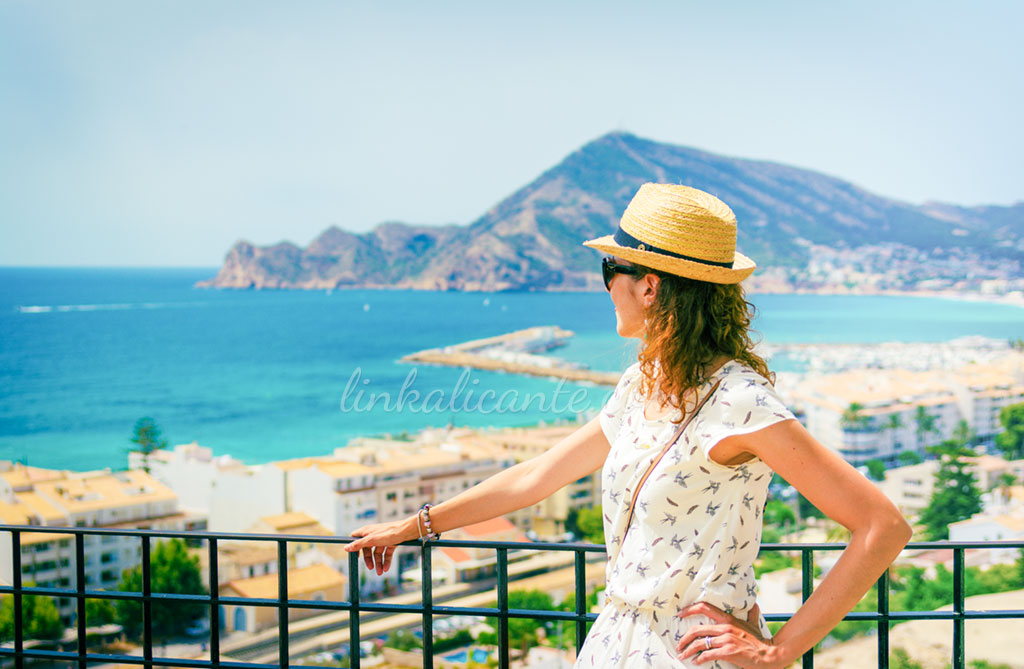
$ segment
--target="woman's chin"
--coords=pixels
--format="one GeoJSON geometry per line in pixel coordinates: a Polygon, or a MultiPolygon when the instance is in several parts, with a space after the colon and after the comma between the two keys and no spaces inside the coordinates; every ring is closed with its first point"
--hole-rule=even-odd
{"type": "Polygon", "coordinates": [[[636,338],[640,336],[639,332],[634,328],[630,328],[626,326],[620,321],[617,320],[616,327],[617,334],[621,337],[626,338],[636,338]]]}

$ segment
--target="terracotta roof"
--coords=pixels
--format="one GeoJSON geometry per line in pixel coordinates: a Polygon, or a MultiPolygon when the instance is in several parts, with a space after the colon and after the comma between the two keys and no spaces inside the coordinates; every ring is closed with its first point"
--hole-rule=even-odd
{"type": "Polygon", "coordinates": [[[43,543],[54,542],[64,539],[73,539],[73,535],[69,534],[65,534],[38,532],[24,532],[21,536],[20,541],[21,545],[34,545],[43,543]]]}
{"type": "Polygon", "coordinates": [[[14,488],[22,487],[44,481],[63,478],[67,474],[60,470],[54,470],[25,466],[19,463],[14,463],[9,471],[4,472],[0,475],[14,488]]]}
{"type": "Polygon", "coordinates": [[[318,521],[307,514],[303,512],[289,512],[268,516],[261,518],[261,521],[279,532],[289,529],[306,526],[314,524],[318,524],[318,521]]]}
{"type": "Polygon", "coordinates": [[[473,558],[463,549],[458,547],[449,547],[440,547],[439,550],[455,563],[459,563],[472,561],[473,558]]]}
{"type": "Polygon", "coordinates": [[[499,534],[516,531],[516,526],[506,518],[502,517],[498,517],[489,520],[463,527],[462,530],[468,535],[479,538],[490,535],[499,534]]]}
{"type": "Polygon", "coordinates": [[[71,513],[152,503],[162,501],[174,501],[178,498],[168,487],[143,471],[131,470],[114,474],[103,474],[95,476],[77,476],[48,481],[35,485],[35,491],[71,513]]]}
{"type": "Polygon", "coordinates": [[[268,542],[241,542],[239,543],[226,543],[218,545],[218,552],[223,555],[223,560],[231,562],[239,566],[245,566],[276,561],[278,557],[276,546],[268,542]]]}
{"type": "Polygon", "coordinates": [[[273,462],[272,465],[284,471],[288,471],[308,468],[318,461],[318,458],[308,457],[300,458],[273,462]]]}
{"type": "MultiPolygon", "coordinates": [[[[344,576],[336,570],[325,564],[318,564],[309,567],[289,570],[287,574],[289,599],[297,598],[330,588],[341,587],[344,583],[344,576]]],[[[233,580],[222,586],[221,589],[230,588],[234,590],[242,597],[276,599],[278,595],[278,573],[243,579],[233,580]]]]}

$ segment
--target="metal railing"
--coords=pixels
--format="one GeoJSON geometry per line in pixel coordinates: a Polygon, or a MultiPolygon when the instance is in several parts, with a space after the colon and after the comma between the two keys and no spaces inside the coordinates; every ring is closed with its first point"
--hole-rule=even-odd
{"type": "MultiPolygon", "coordinates": [[[[586,554],[604,552],[604,546],[589,544],[538,543],[442,540],[419,546],[422,596],[420,605],[361,601],[358,554],[348,556],[348,601],[293,600],[288,598],[289,543],[322,544],[344,544],[353,540],[345,537],[221,533],[0,525],[0,531],[11,534],[12,585],[0,587],[0,594],[13,596],[13,645],[0,648],[0,658],[13,661],[15,669],[22,669],[27,659],[77,663],[79,669],[85,669],[90,662],[203,669],[267,669],[290,666],[288,611],[296,608],[347,612],[351,668],[359,669],[360,613],[418,614],[421,618],[423,667],[433,667],[435,657],[432,634],[434,615],[459,615],[498,619],[498,667],[507,668],[510,663],[509,620],[519,618],[575,624],[577,652],[583,645],[588,624],[598,616],[586,610],[586,554]],[[572,552],[574,556],[575,611],[543,611],[509,608],[509,551],[523,550],[572,552]],[[432,549],[439,547],[490,549],[496,551],[496,607],[443,606],[433,604],[432,549]],[[277,598],[222,597],[219,593],[218,546],[220,541],[256,541],[277,544],[277,598]],[[240,662],[221,659],[221,605],[277,608],[278,658],[277,664],[240,662]],[[209,559],[208,595],[153,593],[150,558],[153,539],[206,540],[209,559]],[[141,545],[142,592],[130,592],[88,589],[85,570],[85,537],[89,535],[137,536],[141,545]],[[153,606],[173,602],[207,605],[209,621],[209,659],[154,657],[153,606]],[[142,603],[142,656],[89,652],[87,636],[86,603],[87,599],[130,600],[142,603]],[[50,533],[74,536],[75,588],[25,587],[22,573],[22,533],[50,533]],[[25,648],[22,598],[33,595],[69,598],[75,601],[76,651],[68,651],[25,648]]],[[[973,549],[1024,549],[1024,541],[989,542],[919,542],[908,545],[908,549],[944,549],[953,551],[953,602],[951,611],[890,611],[888,570],[877,582],[877,612],[850,612],[844,620],[876,623],[878,668],[889,667],[889,624],[912,620],[953,621],[952,668],[965,668],[965,621],[985,619],[1024,619],[1024,610],[965,611],[965,551],[973,549]]],[[[761,550],[800,552],[803,600],[813,591],[814,552],[843,550],[844,544],[764,544],[761,550]]],[[[767,621],[786,621],[791,614],[765,613],[767,621]]],[[[814,667],[813,649],[803,656],[803,668],[814,667]]]]}

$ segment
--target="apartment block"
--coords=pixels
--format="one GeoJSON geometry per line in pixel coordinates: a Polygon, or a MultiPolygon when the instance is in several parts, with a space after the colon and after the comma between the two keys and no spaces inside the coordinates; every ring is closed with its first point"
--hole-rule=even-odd
{"type": "MultiPolygon", "coordinates": [[[[205,529],[205,516],[181,512],[175,492],[143,471],[113,472],[76,472],[42,469],[3,461],[0,465],[0,519],[7,524],[58,527],[89,527],[176,530],[205,529]]],[[[73,587],[76,568],[74,542],[72,535],[25,532],[21,538],[22,580],[44,587],[73,587]]],[[[84,562],[86,587],[107,590],[116,586],[124,570],[138,565],[141,558],[141,544],[138,538],[102,535],[84,537],[84,562]]],[[[0,542],[0,579],[11,584],[13,577],[12,543],[7,540],[0,542]]],[[[70,600],[61,600],[59,604],[62,616],[69,617],[74,609],[70,600]]]]}
{"type": "MultiPolygon", "coordinates": [[[[539,503],[508,515],[515,525],[542,540],[559,540],[566,532],[566,521],[570,512],[601,505],[601,491],[600,472],[595,472],[569,484],[539,503]]],[[[537,428],[518,428],[491,430],[471,434],[458,438],[459,443],[481,443],[500,447],[512,455],[518,463],[538,456],[579,428],[578,423],[537,428]]]]}
{"type": "Polygon", "coordinates": [[[853,464],[860,465],[871,459],[879,459],[893,464],[904,451],[923,453],[927,447],[953,438],[958,424],[964,420],[976,436],[976,443],[991,444],[1001,428],[998,419],[999,410],[1008,405],[1024,402],[1024,356],[1013,352],[997,363],[985,365],[967,365],[951,371],[912,371],[900,369],[864,369],[808,377],[791,390],[791,395],[803,413],[805,425],[814,436],[853,464]],[[861,407],[851,416],[852,406],[861,407]],[[919,418],[922,411],[927,418],[923,421],[919,418]]]}

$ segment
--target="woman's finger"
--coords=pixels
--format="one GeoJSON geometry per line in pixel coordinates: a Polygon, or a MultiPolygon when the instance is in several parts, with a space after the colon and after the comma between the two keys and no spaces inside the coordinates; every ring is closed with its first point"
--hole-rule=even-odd
{"type": "Polygon", "coordinates": [[[721,646],[720,635],[705,633],[696,638],[691,639],[682,649],[679,658],[683,660],[702,654],[709,652],[714,648],[721,646]]]}
{"type": "Polygon", "coordinates": [[[681,652],[697,640],[703,645],[702,639],[709,636],[714,637],[729,633],[733,630],[733,627],[728,625],[697,625],[687,630],[677,644],[676,649],[681,652]]]}

